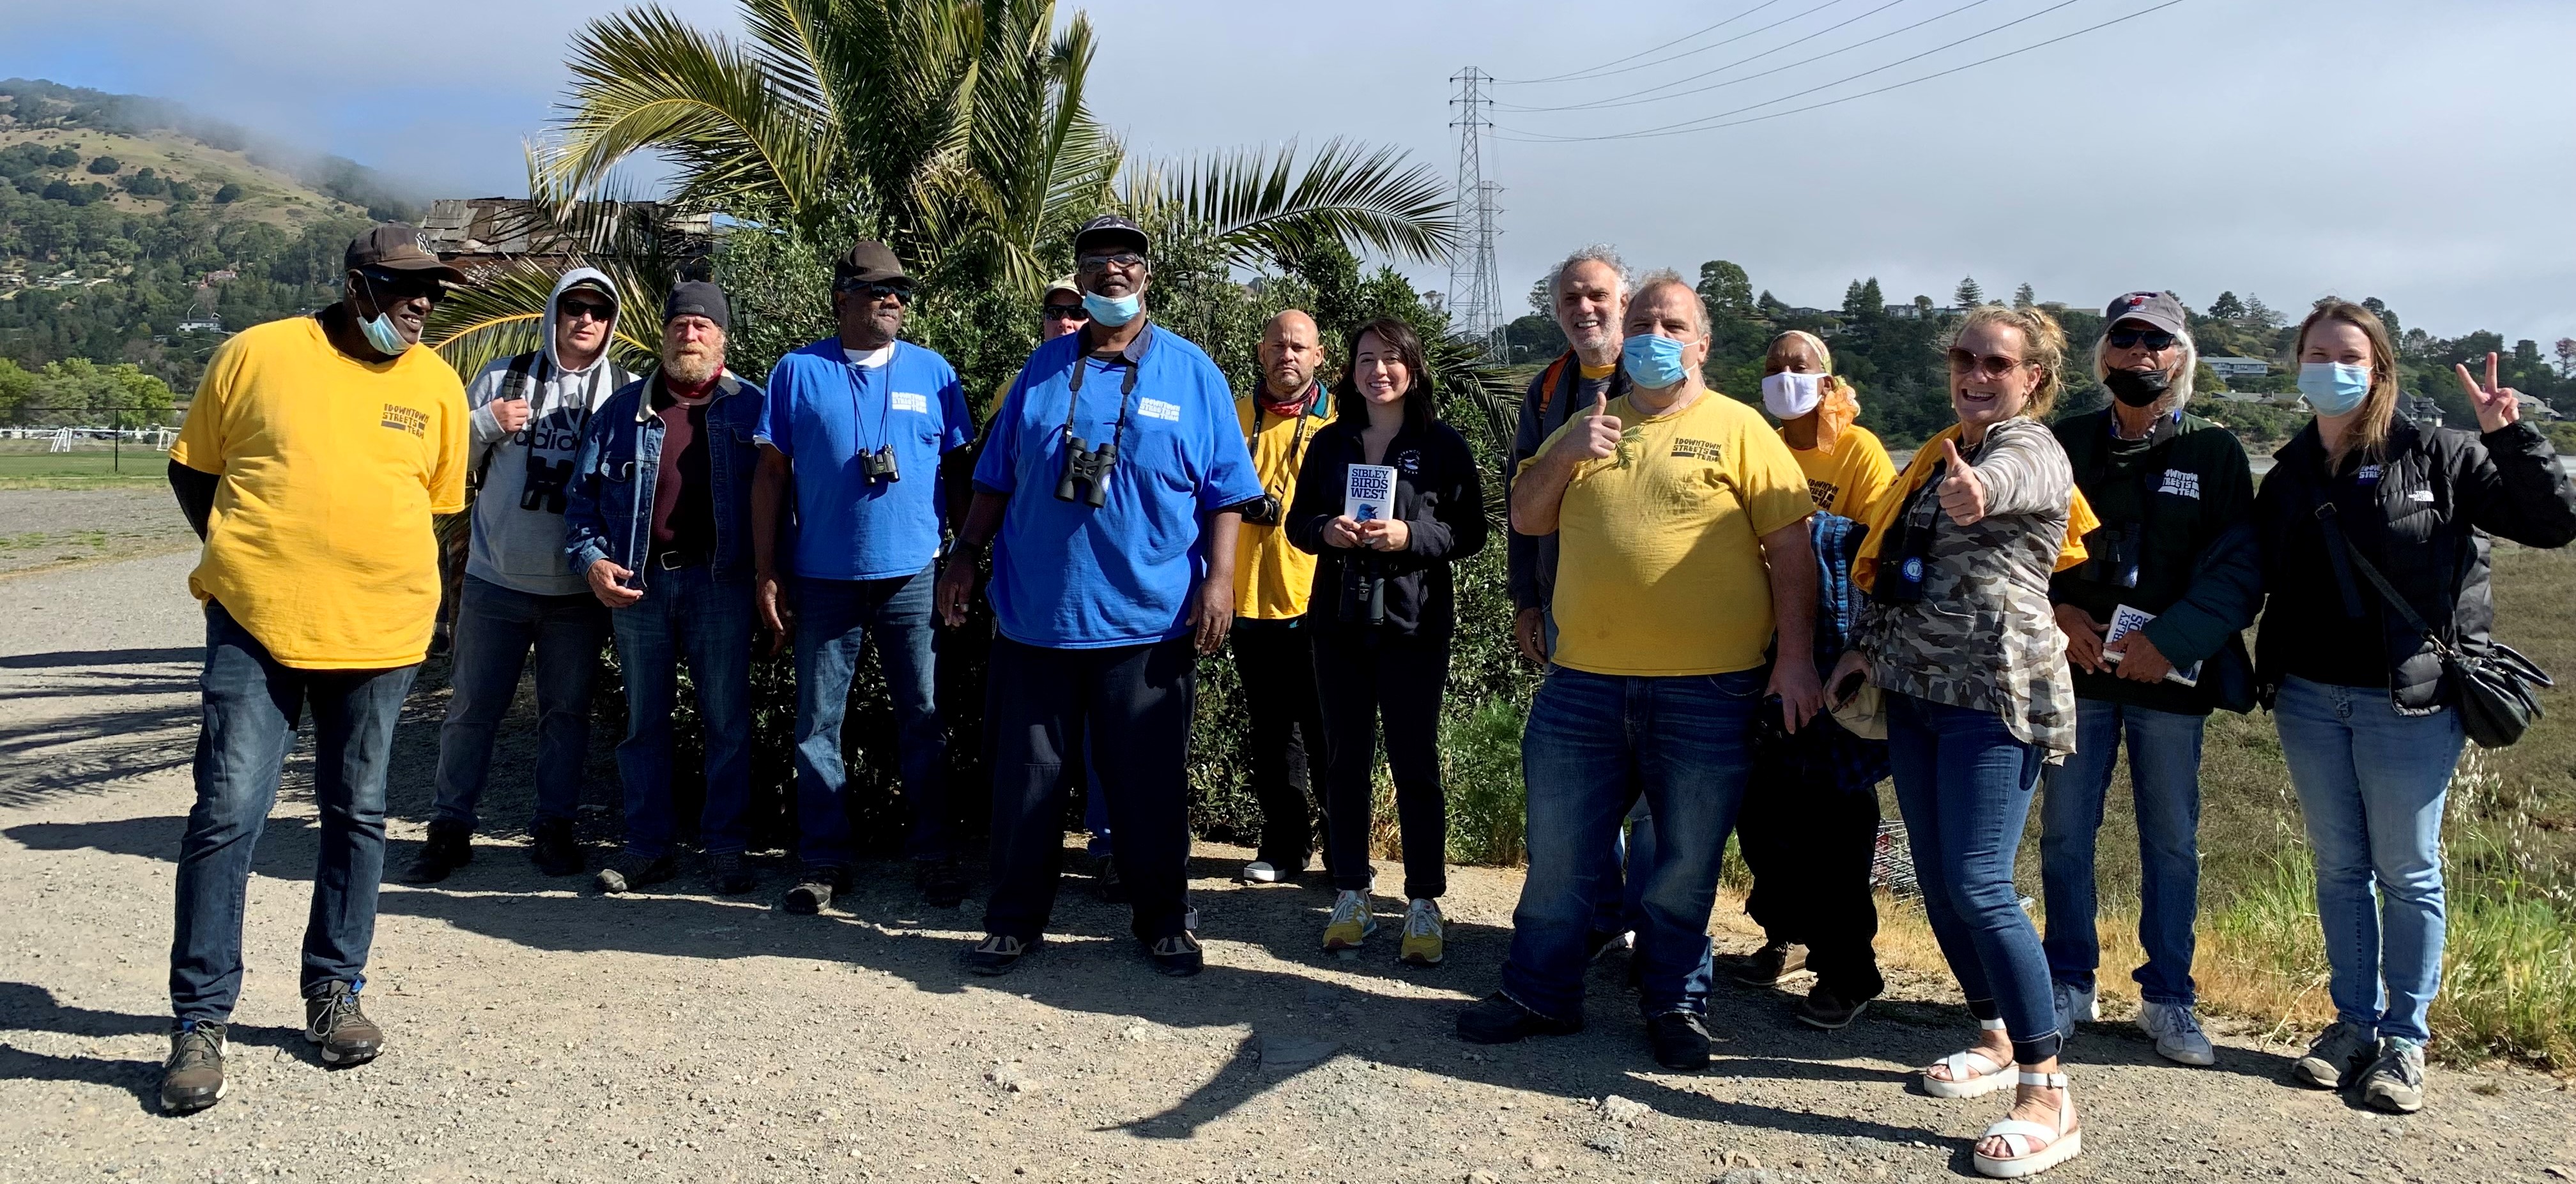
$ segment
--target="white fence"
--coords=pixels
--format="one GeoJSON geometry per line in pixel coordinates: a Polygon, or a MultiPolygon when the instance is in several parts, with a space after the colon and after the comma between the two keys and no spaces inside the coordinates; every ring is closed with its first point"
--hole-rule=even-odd
{"type": "Polygon", "coordinates": [[[43,440],[50,443],[49,452],[71,452],[75,444],[90,442],[118,444],[131,442],[146,446],[155,451],[167,452],[177,433],[175,429],[160,426],[131,429],[118,429],[107,427],[0,427],[0,440],[43,440]]]}

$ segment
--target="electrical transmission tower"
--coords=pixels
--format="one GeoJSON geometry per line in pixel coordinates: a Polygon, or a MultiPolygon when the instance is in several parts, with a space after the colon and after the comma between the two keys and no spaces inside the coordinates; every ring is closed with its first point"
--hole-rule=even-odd
{"type": "Polygon", "coordinates": [[[1494,359],[1507,360],[1502,297],[1495,257],[1500,186],[1484,178],[1480,144],[1492,125],[1486,114],[1488,76],[1472,65],[1450,79],[1459,89],[1450,104],[1458,109],[1458,118],[1449,125],[1459,130],[1459,150],[1455,190],[1456,216],[1464,241],[1450,258],[1449,299],[1453,325],[1462,333],[1485,340],[1494,359]]]}

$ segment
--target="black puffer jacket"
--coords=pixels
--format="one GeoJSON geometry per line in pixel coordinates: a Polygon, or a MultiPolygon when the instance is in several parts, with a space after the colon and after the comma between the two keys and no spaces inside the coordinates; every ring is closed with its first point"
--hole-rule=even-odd
{"type": "Polygon", "coordinates": [[[1284,524],[1292,545],[1319,556],[1307,618],[1319,628],[1365,627],[1365,603],[1374,584],[1382,607],[1382,628],[1399,635],[1447,637],[1455,630],[1452,566],[1478,553],[1487,540],[1480,477],[1465,438],[1444,422],[1406,425],[1390,442],[1383,461],[1397,470],[1390,517],[1406,522],[1409,536],[1406,551],[1383,553],[1331,547],[1323,542],[1324,526],[1343,512],[1348,466],[1365,463],[1362,416],[1346,416],[1319,430],[1310,442],[1284,524]]]}
{"type": "Polygon", "coordinates": [[[2313,422],[2275,453],[2277,464],[2261,484],[2253,512],[2264,556],[2266,601],[2257,644],[2257,690],[2268,705],[2284,678],[2298,669],[2353,665],[2329,648],[2369,643],[2356,629],[2377,631],[2394,704],[2404,714],[2425,714],[2455,701],[2437,654],[2398,614],[2381,610],[2379,595],[2356,569],[2338,570],[2317,512],[2329,500],[2344,538],[2396,587],[2416,613],[2456,644],[2486,641],[2494,617],[2489,582],[2489,534],[2545,549],[2576,541],[2576,491],[2546,438],[2529,424],[2517,423],[2480,435],[2449,429],[2424,430],[2402,420],[2392,425],[2378,473],[2349,460],[2340,475],[2325,472],[2323,447],[2313,422]]]}

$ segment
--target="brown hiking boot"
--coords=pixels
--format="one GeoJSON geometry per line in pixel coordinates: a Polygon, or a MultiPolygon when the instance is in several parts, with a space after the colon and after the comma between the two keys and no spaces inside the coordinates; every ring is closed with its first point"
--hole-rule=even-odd
{"type": "Polygon", "coordinates": [[[319,1055],[326,1064],[337,1066],[360,1065],[379,1056],[384,1038],[381,1028],[362,1013],[358,997],[364,980],[353,983],[331,983],[305,1001],[307,1021],[305,1038],[319,1047],[319,1055]]]}
{"type": "Polygon", "coordinates": [[[165,1113],[185,1114],[211,1107],[224,1096],[227,1087],[223,1067],[227,1026],[220,1022],[192,1021],[172,1034],[172,1050],[166,1062],[159,1096],[165,1113]]]}

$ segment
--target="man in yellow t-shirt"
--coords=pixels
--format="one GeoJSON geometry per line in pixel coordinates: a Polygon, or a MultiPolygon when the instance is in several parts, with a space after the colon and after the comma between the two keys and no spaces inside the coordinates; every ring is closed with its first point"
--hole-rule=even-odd
{"type": "Polygon", "coordinates": [[[1786,727],[1802,726],[1823,704],[1812,662],[1765,663],[1776,624],[1782,653],[1810,652],[1817,584],[1805,480],[1786,448],[1753,410],[1706,389],[1699,375],[1709,347],[1706,313],[1692,286],[1670,272],[1649,276],[1627,303],[1622,363],[1632,390],[1568,421],[1520,470],[1511,490],[1512,527],[1525,535],[1558,535],[1553,665],[1531,708],[1523,740],[1529,864],[1499,994],[1457,1017],[1461,1038],[1490,1044],[1578,1028],[1597,884],[1611,870],[1611,836],[1635,793],[1649,800],[1658,838],[1652,862],[1629,871],[1643,879],[1635,961],[1656,1062],[1683,1072],[1709,1063],[1707,923],[1723,852],[1749,769],[1751,723],[1773,694],[1786,727]]]}
{"type": "Polygon", "coordinates": [[[315,725],[319,852],[301,965],[306,1034],[326,1064],[349,1066],[374,1059],[384,1035],[359,1007],[384,859],[385,774],[400,708],[430,639],[441,590],[431,516],[462,511],[469,424],[458,374],[418,340],[430,310],[463,275],[423,250],[413,227],[390,223],[358,236],[345,253],[346,298],[314,315],[261,324],[230,339],[214,354],[171,453],[171,486],[206,545],[189,582],[208,621],[201,727],[194,763],[197,797],[181,843],[171,981],[176,1030],[160,1096],[167,1111],[210,1107],[222,1093],[224,1034],[241,983],[243,907],[253,848],[272,805],[301,714],[309,704],[315,725]]]}
{"type": "Polygon", "coordinates": [[[1251,785],[1264,817],[1261,841],[1241,877],[1256,884],[1292,880],[1303,872],[1314,840],[1314,809],[1310,802],[1310,768],[1323,764],[1323,736],[1309,631],[1303,627],[1317,560],[1289,543],[1279,517],[1294,497],[1299,470],[1314,434],[1333,419],[1333,407],[1318,376],[1324,357],[1317,325],[1306,312],[1289,308],[1269,319],[1258,346],[1261,383],[1252,395],[1236,399],[1237,415],[1267,500],[1248,508],[1237,536],[1236,617],[1230,641],[1244,694],[1251,785]]]}

